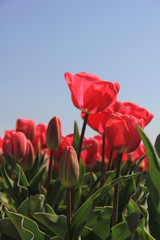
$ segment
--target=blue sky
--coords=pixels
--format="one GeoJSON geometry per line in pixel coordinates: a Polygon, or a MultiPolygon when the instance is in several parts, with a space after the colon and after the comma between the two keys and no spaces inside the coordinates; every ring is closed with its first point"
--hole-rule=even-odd
{"type": "MultiPolygon", "coordinates": [[[[73,106],[71,99],[70,92],[64,78],[64,72],[77,73],[83,71],[96,74],[104,80],[115,82],[119,81],[121,87],[118,96],[118,100],[125,101],[131,101],[147,109],[154,114],[154,118],[150,124],[144,130],[153,142],[160,131],[160,20],[160,0],[140,0],[129,1],[127,0],[80,0],[60,0],[0,0],[0,105],[1,114],[0,121],[0,135],[3,137],[5,130],[15,128],[16,118],[33,118],[37,124],[42,122],[48,123],[51,118],[56,115],[61,119],[63,132],[64,135],[71,133],[73,129],[74,120],[76,119],[81,130],[82,121],[80,117],[80,111],[73,106]]],[[[87,137],[98,134],[88,127],[86,134],[87,137]]]]}

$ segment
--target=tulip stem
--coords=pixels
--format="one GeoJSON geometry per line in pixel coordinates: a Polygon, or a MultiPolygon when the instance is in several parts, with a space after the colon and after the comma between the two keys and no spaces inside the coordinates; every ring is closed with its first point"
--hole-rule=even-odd
{"type": "Polygon", "coordinates": [[[103,176],[102,180],[101,181],[101,185],[102,187],[105,181],[105,175],[104,177],[105,171],[105,136],[103,133],[102,138],[102,156],[101,171],[101,176],[103,176]]]}
{"type": "Polygon", "coordinates": [[[67,219],[67,227],[66,236],[66,240],[70,240],[71,238],[71,223],[72,215],[71,211],[72,213],[71,208],[71,189],[69,188],[68,187],[66,191],[67,195],[67,207],[66,211],[67,219]]]}
{"type": "MultiPolygon", "coordinates": [[[[112,222],[112,226],[113,228],[116,224],[118,220],[118,212],[119,196],[119,184],[116,184],[114,188],[114,192],[113,205],[112,222]]],[[[120,176],[120,167],[122,159],[122,153],[118,153],[117,155],[117,159],[116,174],[116,178],[117,180],[120,176]]]]}
{"type": "Polygon", "coordinates": [[[48,173],[47,184],[47,197],[46,195],[47,203],[49,201],[50,191],[50,185],[52,177],[52,162],[53,160],[52,159],[54,151],[51,150],[50,152],[49,167],[48,173]]]}
{"type": "Polygon", "coordinates": [[[110,156],[109,155],[109,160],[107,168],[107,172],[108,171],[110,170],[112,161],[113,149],[111,149],[110,156]]]}
{"type": "Polygon", "coordinates": [[[80,159],[80,158],[82,147],[84,135],[85,131],[88,118],[89,114],[87,113],[85,113],[85,115],[82,128],[81,134],[80,138],[79,145],[77,153],[78,162],[80,159]]]}

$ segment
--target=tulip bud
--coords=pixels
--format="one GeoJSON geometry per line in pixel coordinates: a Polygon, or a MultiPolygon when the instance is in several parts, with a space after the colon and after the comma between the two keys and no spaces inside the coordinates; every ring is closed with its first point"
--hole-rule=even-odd
{"type": "Polygon", "coordinates": [[[35,158],[34,157],[34,149],[32,144],[30,140],[28,140],[27,143],[27,149],[26,154],[20,163],[20,164],[24,171],[28,171],[31,170],[31,169],[33,166],[35,158]]]}
{"type": "Polygon", "coordinates": [[[46,133],[46,144],[48,148],[52,151],[56,150],[59,146],[61,142],[62,135],[62,131],[61,120],[56,116],[52,118],[48,124],[47,130],[46,133]]]}
{"type": "Polygon", "coordinates": [[[17,132],[14,130],[11,131],[6,131],[3,141],[3,151],[4,155],[10,158],[15,160],[16,162],[20,162],[22,160],[26,153],[27,147],[27,139],[23,132],[17,132]]]}
{"type": "Polygon", "coordinates": [[[59,170],[59,177],[61,182],[64,186],[68,188],[72,188],[76,183],[79,177],[79,165],[76,152],[72,146],[66,146],[66,147],[63,153],[62,157],[60,161],[59,170]]]}

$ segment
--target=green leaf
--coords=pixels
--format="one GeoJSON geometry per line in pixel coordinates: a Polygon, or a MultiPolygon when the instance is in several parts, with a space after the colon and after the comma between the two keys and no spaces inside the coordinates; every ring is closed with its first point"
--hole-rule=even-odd
{"type": "Polygon", "coordinates": [[[80,139],[78,125],[76,120],[74,123],[74,133],[73,142],[73,146],[76,152],[78,151],[78,148],[80,139]]]}
{"type": "Polygon", "coordinates": [[[108,191],[118,183],[122,182],[123,181],[128,180],[132,178],[137,177],[139,174],[140,173],[128,176],[123,176],[118,179],[116,179],[110,183],[106,185],[103,186],[91,196],[86,200],[84,204],[80,207],[74,215],[72,219],[72,223],[71,227],[72,231],[73,239],[77,239],[80,235],[92,212],[97,203],[106,195],[108,191]]]}
{"type": "Polygon", "coordinates": [[[47,213],[33,213],[32,215],[34,219],[35,219],[39,222],[44,226],[48,228],[51,232],[59,237],[64,239],[65,238],[66,228],[66,217],[63,215],[55,215],[47,213]]]}
{"type": "Polygon", "coordinates": [[[126,183],[125,185],[119,193],[119,202],[118,217],[119,221],[120,221],[122,217],[122,213],[125,208],[127,205],[132,195],[135,193],[136,189],[134,179],[129,179],[126,183]]]}
{"type": "Polygon", "coordinates": [[[156,240],[160,240],[160,236],[159,229],[160,229],[159,222],[156,216],[157,215],[155,207],[152,201],[151,196],[149,196],[147,201],[148,205],[149,217],[149,229],[152,236],[155,237],[156,240]]]}
{"type": "Polygon", "coordinates": [[[29,182],[33,181],[32,180],[35,176],[39,170],[40,164],[40,152],[41,151],[37,150],[35,161],[33,166],[29,173],[29,182]]]}
{"type": "Polygon", "coordinates": [[[11,221],[17,230],[22,240],[30,240],[34,239],[43,240],[50,240],[50,237],[41,231],[36,223],[37,222],[35,222],[29,218],[22,215],[18,213],[13,212],[9,211],[6,207],[6,212],[11,221]]]}
{"type": "Polygon", "coordinates": [[[156,145],[154,145],[157,153],[160,159],[160,134],[159,134],[156,139],[155,144],[156,145]]]}
{"type": "Polygon", "coordinates": [[[131,238],[133,235],[139,224],[139,220],[140,216],[138,213],[135,213],[131,214],[132,215],[126,217],[124,222],[122,222],[113,227],[112,230],[111,239],[114,240],[124,240],[131,239],[131,238]]]}
{"type": "Polygon", "coordinates": [[[110,223],[112,215],[112,207],[108,206],[110,207],[97,207],[93,212],[86,225],[96,232],[102,239],[106,239],[110,234],[110,223]]]}
{"type": "Polygon", "coordinates": [[[157,210],[157,216],[159,220],[159,226],[160,224],[160,189],[159,185],[160,179],[160,160],[155,149],[152,144],[148,137],[138,125],[137,127],[138,131],[143,141],[146,151],[148,157],[149,165],[149,170],[147,174],[147,181],[146,181],[149,191],[150,191],[152,200],[156,210],[157,210]]]}
{"type": "Polygon", "coordinates": [[[91,239],[94,240],[102,240],[104,239],[100,237],[97,232],[96,232],[92,229],[88,227],[85,227],[82,232],[82,239],[87,240],[91,239]]]}
{"type": "Polygon", "coordinates": [[[0,233],[3,234],[8,235],[6,236],[12,237],[17,240],[21,240],[20,235],[19,235],[17,230],[9,218],[10,217],[6,217],[8,218],[0,219],[0,233]]]}

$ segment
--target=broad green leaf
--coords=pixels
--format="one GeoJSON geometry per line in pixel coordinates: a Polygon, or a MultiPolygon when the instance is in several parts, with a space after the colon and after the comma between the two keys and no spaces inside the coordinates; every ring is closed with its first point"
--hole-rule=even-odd
{"type": "Polygon", "coordinates": [[[125,181],[125,185],[119,193],[119,202],[118,217],[119,221],[120,221],[122,217],[122,213],[125,208],[127,205],[132,195],[135,193],[136,189],[134,179],[129,179],[126,183],[125,181]]]}
{"type": "Polygon", "coordinates": [[[82,239],[85,240],[90,240],[88,239],[97,240],[102,240],[104,239],[100,237],[97,232],[92,229],[88,227],[85,227],[82,232],[82,239]]]}
{"type": "Polygon", "coordinates": [[[66,231],[66,217],[63,215],[55,215],[47,213],[39,213],[37,212],[32,214],[33,218],[37,220],[39,222],[44,226],[48,228],[51,232],[59,237],[64,239],[66,231]]]}
{"type": "Polygon", "coordinates": [[[149,229],[152,236],[155,237],[156,240],[160,240],[160,227],[159,222],[156,216],[157,215],[155,207],[152,201],[151,196],[149,196],[147,201],[148,205],[149,219],[149,229]]]}
{"type": "Polygon", "coordinates": [[[63,185],[62,185],[60,180],[58,179],[53,179],[51,180],[50,189],[50,194],[48,203],[53,207],[54,210],[55,208],[55,206],[59,204],[59,200],[62,195],[63,195],[64,189],[63,185]]]}
{"type": "Polygon", "coordinates": [[[9,218],[10,217],[6,217],[8,218],[0,219],[0,231],[1,235],[2,233],[10,237],[12,237],[17,240],[21,240],[20,235],[19,235],[17,230],[9,218]]]}
{"type": "Polygon", "coordinates": [[[120,240],[133,239],[130,237],[132,237],[139,224],[140,216],[138,213],[135,213],[131,214],[132,215],[126,217],[124,222],[122,222],[116,225],[112,228],[111,239],[114,240],[120,240]]]}
{"type": "Polygon", "coordinates": [[[94,208],[99,201],[106,195],[108,191],[118,183],[122,182],[123,181],[128,180],[132,178],[137,177],[139,174],[140,173],[128,176],[123,176],[118,179],[116,179],[110,183],[101,187],[98,191],[97,191],[85,201],[83,205],[79,208],[75,214],[72,219],[72,227],[71,225],[72,233],[72,238],[76,240],[80,236],[81,232],[83,229],[94,208]]]}
{"type": "Polygon", "coordinates": [[[154,145],[157,153],[160,159],[160,134],[159,134],[156,139],[155,144],[156,145],[154,145]]]}
{"type": "Polygon", "coordinates": [[[44,176],[45,168],[45,167],[44,167],[40,169],[34,177],[33,177],[31,182],[30,183],[30,187],[33,189],[31,190],[37,193],[39,192],[39,188],[38,190],[40,182],[40,179],[41,181],[43,174],[44,176]]]}
{"type": "Polygon", "coordinates": [[[90,218],[89,219],[87,223],[88,228],[89,227],[95,232],[103,239],[106,239],[110,234],[110,223],[112,215],[112,207],[108,206],[110,207],[99,207],[95,208],[95,209],[92,213],[90,218]]]}
{"type": "Polygon", "coordinates": [[[140,223],[137,229],[136,228],[136,233],[137,233],[140,240],[157,240],[160,238],[156,238],[156,239],[151,236],[145,229],[145,219],[143,219],[140,223]]]}
{"type": "Polygon", "coordinates": [[[145,147],[149,162],[149,170],[147,174],[147,183],[146,181],[149,190],[151,194],[151,197],[155,206],[155,208],[157,211],[157,216],[159,220],[159,225],[160,223],[160,189],[159,185],[160,179],[160,160],[155,149],[152,144],[148,137],[138,125],[137,128],[142,139],[145,147]]]}
{"type": "Polygon", "coordinates": [[[50,240],[50,237],[41,231],[36,223],[37,222],[35,222],[29,218],[22,215],[18,213],[12,212],[7,209],[6,208],[6,212],[8,216],[17,230],[21,238],[21,240],[30,240],[34,239],[43,240],[50,240]]]}
{"type": "Polygon", "coordinates": [[[36,156],[34,164],[32,168],[29,173],[29,182],[33,181],[32,180],[35,176],[39,170],[40,164],[40,151],[38,150],[36,154],[36,156]]]}
{"type": "Polygon", "coordinates": [[[129,202],[127,207],[128,209],[128,214],[131,215],[133,213],[139,213],[140,215],[140,210],[136,202],[131,198],[129,202]]]}

